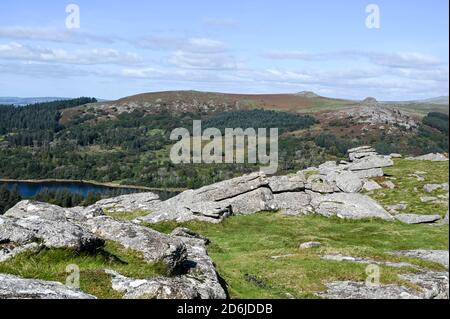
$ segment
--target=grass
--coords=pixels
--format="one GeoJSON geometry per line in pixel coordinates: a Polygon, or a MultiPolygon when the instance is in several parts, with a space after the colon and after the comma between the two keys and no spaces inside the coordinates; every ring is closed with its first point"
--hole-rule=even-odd
{"type": "Polygon", "coordinates": [[[149,215],[150,213],[149,211],[137,210],[130,212],[115,212],[105,211],[105,214],[111,217],[118,219],[124,220],[131,221],[139,217],[141,217],[149,215]]]}
{"type": "Polygon", "coordinates": [[[384,206],[397,204],[403,202],[408,204],[407,209],[400,211],[404,213],[429,214],[437,214],[444,216],[448,210],[448,205],[436,203],[422,203],[419,197],[426,196],[431,196],[435,197],[439,195],[443,195],[447,192],[440,190],[430,193],[426,193],[422,190],[425,184],[437,184],[448,183],[449,179],[449,162],[416,161],[412,160],[397,159],[394,166],[384,169],[384,173],[395,178],[392,182],[397,186],[393,189],[385,189],[374,191],[372,197],[378,201],[384,206]],[[418,181],[417,178],[408,176],[418,171],[427,172],[422,176],[426,179],[423,181],[418,181]]]}
{"type": "MultiPolygon", "coordinates": [[[[234,298],[286,298],[286,292],[298,298],[306,298],[313,297],[315,293],[325,289],[324,283],[336,280],[345,280],[366,281],[366,265],[354,263],[322,260],[319,256],[329,253],[340,253],[353,256],[368,257],[376,260],[407,261],[421,266],[442,269],[436,264],[415,259],[389,255],[387,251],[409,249],[448,249],[448,226],[435,227],[427,225],[407,225],[396,222],[386,222],[377,220],[365,221],[352,221],[316,216],[293,217],[267,213],[262,213],[248,216],[234,216],[217,225],[198,222],[190,222],[182,225],[210,238],[211,242],[209,252],[215,263],[219,273],[227,282],[230,295],[234,298]],[[324,246],[308,250],[298,250],[300,243],[308,241],[320,241],[324,246]],[[292,256],[275,260],[271,256],[292,255],[292,256]]],[[[412,269],[398,269],[382,266],[381,279],[382,283],[404,283],[396,275],[412,269]]],[[[173,222],[150,225],[154,229],[167,233],[179,225],[173,222]]]]}
{"type": "Polygon", "coordinates": [[[121,294],[113,290],[111,286],[111,277],[103,271],[105,268],[115,270],[122,274],[133,278],[142,279],[162,275],[167,273],[165,266],[159,263],[148,263],[144,261],[139,253],[125,248],[113,242],[108,241],[104,248],[92,254],[86,253],[79,253],[73,250],[65,249],[50,249],[44,248],[37,252],[25,252],[3,263],[0,263],[0,273],[7,273],[26,278],[54,281],[65,283],[67,278],[66,267],[69,265],[77,265],[80,270],[80,289],[85,292],[104,299],[111,299],[122,298],[121,294]]]}
{"type": "MultiPolygon", "coordinates": [[[[328,261],[320,258],[325,254],[339,254],[368,258],[379,261],[408,262],[423,267],[444,271],[441,265],[409,257],[389,255],[389,251],[396,250],[427,249],[449,250],[449,225],[409,225],[398,222],[388,222],[380,220],[353,221],[319,216],[286,216],[275,213],[260,213],[246,216],[233,216],[218,224],[191,222],[180,224],[169,222],[146,226],[167,233],[180,226],[187,227],[211,239],[209,252],[221,277],[226,281],[229,294],[233,298],[286,298],[288,293],[297,298],[315,298],[315,293],[325,290],[325,283],[340,280],[365,281],[367,265],[349,262],[328,261]],[[323,244],[319,248],[299,250],[300,243],[317,240],[323,244]],[[286,256],[275,260],[272,256],[286,256]]],[[[157,276],[167,272],[161,264],[147,264],[138,253],[128,250],[112,242],[107,242],[105,247],[94,254],[81,254],[70,250],[54,249],[43,249],[37,253],[24,253],[0,265],[0,273],[9,273],[24,277],[65,282],[67,264],[77,264],[81,271],[81,289],[102,298],[121,298],[120,294],[111,289],[111,278],[102,271],[106,268],[113,269],[126,276],[139,279],[157,276]]],[[[426,183],[443,183],[448,181],[449,162],[437,162],[396,160],[395,166],[385,169],[386,174],[397,179],[392,181],[398,186],[394,190],[384,189],[371,194],[384,205],[396,204],[403,201],[409,204],[407,211],[422,213],[443,213],[448,209],[441,205],[420,202],[419,197],[424,195],[422,188],[426,183]],[[422,170],[426,180],[422,182],[408,176],[422,170]]],[[[402,284],[414,288],[412,284],[401,280],[397,274],[415,271],[411,268],[397,268],[381,266],[381,282],[402,284]]],[[[129,220],[143,215],[142,210],[128,213],[113,213],[114,217],[129,220]]],[[[439,195],[439,191],[430,195],[439,195]]]]}

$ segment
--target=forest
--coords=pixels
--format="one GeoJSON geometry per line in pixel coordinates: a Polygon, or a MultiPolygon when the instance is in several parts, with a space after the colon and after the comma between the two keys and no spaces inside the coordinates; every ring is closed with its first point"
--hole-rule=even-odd
{"type": "MultiPolygon", "coordinates": [[[[192,128],[192,120],[202,120],[203,128],[212,127],[222,128],[278,127],[280,131],[279,148],[279,174],[290,173],[331,160],[338,160],[345,157],[347,149],[367,143],[375,146],[380,153],[387,154],[394,152],[406,154],[437,152],[448,152],[448,116],[440,113],[431,113],[425,117],[417,132],[406,133],[407,139],[400,143],[397,136],[385,136],[373,138],[369,136],[338,136],[332,128],[322,126],[314,116],[264,110],[239,111],[211,114],[170,113],[148,114],[137,111],[119,114],[115,120],[99,121],[91,116],[80,116],[62,126],[59,119],[65,108],[95,102],[93,98],[81,98],[72,100],[38,104],[24,107],[0,106],[0,178],[19,179],[54,179],[85,180],[164,188],[195,188],[260,169],[260,164],[219,164],[215,165],[195,164],[174,165],[169,158],[170,147],[174,142],[169,139],[172,129],[179,127],[192,128]]],[[[71,202],[80,202],[75,197],[71,202]]],[[[58,201],[64,206],[63,200],[58,201]]]]}

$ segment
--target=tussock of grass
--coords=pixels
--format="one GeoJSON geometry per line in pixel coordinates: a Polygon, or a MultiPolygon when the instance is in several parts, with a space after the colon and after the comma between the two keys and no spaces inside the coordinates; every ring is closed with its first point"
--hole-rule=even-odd
{"type": "Polygon", "coordinates": [[[0,273],[7,273],[26,278],[56,281],[66,284],[66,279],[69,274],[65,272],[68,265],[77,265],[80,270],[80,289],[85,292],[96,296],[100,298],[122,298],[121,294],[115,291],[111,287],[111,280],[110,276],[102,271],[107,268],[115,270],[124,275],[134,278],[146,278],[153,277],[165,274],[167,270],[164,265],[157,263],[147,263],[142,259],[140,254],[134,251],[126,249],[119,245],[113,242],[107,242],[105,248],[97,251],[96,253],[79,253],[75,251],[67,249],[42,249],[38,252],[26,252],[19,255],[12,259],[0,264],[0,273]]]}
{"type": "MultiPolygon", "coordinates": [[[[425,249],[448,249],[448,226],[435,227],[427,225],[406,225],[399,222],[386,222],[378,220],[362,221],[353,221],[315,216],[292,217],[278,214],[262,213],[248,216],[233,216],[219,225],[197,222],[190,222],[182,225],[210,238],[212,242],[208,250],[215,263],[219,273],[228,282],[230,295],[235,298],[285,298],[287,292],[299,298],[313,297],[316,292],[325,289],[324,283],[335,280],[348,280],[365,281],[367,265],[345,262],[322,260],[321,255],[332,253],[340,253],[346,255],[365,257],[380,261],[405,261],[424,267],[429,267],[442,270],[440,265],[415,259],[389,255],[390,250],[425,249]],[[322,242],[322,247],[306,250],[299,250],[299,244],[312,240],[322,242]],[[271,256],[291,255],[291,256],[274,260],[271,256]],[[258,278],[252,281],[247,278],[258,278]]],[[[396,274],[412,271],[406,268],[398,269],[381,266],[381,283],[403,283],[396,274]]],[[[149,225],[159,231],[168,233],[180,225],[172,222],[149,225]]]]}

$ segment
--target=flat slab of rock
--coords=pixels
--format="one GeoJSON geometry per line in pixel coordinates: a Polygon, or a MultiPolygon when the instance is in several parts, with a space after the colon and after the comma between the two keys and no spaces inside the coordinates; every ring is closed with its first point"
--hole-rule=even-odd
{"type": "Polygon", "coordinates": [[[428,215],[408,214],[397,214],[399,215],[395,215],[395,218],[403,223],[412,224],[433,223],[440,220],[441,219],[440,215],[428,215]]]}
{"type": "Polygon", "coordinates": [[[362,189],[363,185],[363,181],[357,175],[352,172],[344,172],[342,173],[337,175],[336,178],[336,184],[339,189],[344,192],[349,193],[356,193],[360,191],[362,189]]]}
{"type": "Polygon", "coordinates": [[[371,168],[373,169],[361,170],[353,171],[353,173],[357,175],[360,179],[366,179],[375,177],[379,177],[384,176],[384,172],[382,168],[371,168]]]}
{"type": "Polygon", "coordinates": [[[187,248],[187,257],[184,264],[180,265],[180,274],[174,277],[162,277],[140,280],[125,277],[114,271],[109,270],[105,271],[112,276],[112,286],[114,290],[124,293],[124,299],[226,299],[227,295],[225,291],[221,285],[213,263],[207,253],[206,244],[209,240],[185,228],[176,228],[171,235],[183,241],[187,248]]]}
{"type": "Polygon", "coordinates": [[[305,215],[313,213],[311,205],[311,195],[304,192],[289,192],[285,193],[275,194],[274,193],[273,198],[269,203],[270,209],[272,211],[279,211],[284,214],[289,215],[305,215]]]}
{"type": "Polygon", "coordinates": [[[87,228],[99,237],[107,240],[111,240],[119,243],[124,247],[142,253],[144,259],[149,262],[154,262],[161,261],[165,263],[170,271],[173,271],[181,265],[186,258],[187,254],[185,245],[179,240],[158,232],[146,227],[138,225],[132,222],[118,220],[105,216],[89,219],[85,224],[87,228]]]}
{"type": "Polygon", "coordinates": [[[270,210],[270,207],[269,203],[273,200],[274,196],[270,189],[267,187],[262,187],[253,191],[242,194],[227,200],[220,202],[231,207],[233,214],[241,214],[245,215],[257,213],[258,212],[270,210]]]}
{"type": "Polygon", "coordinates": [[[439,153],[431,153],[425,155],[414,157],[409,157],[405,159],[410,160],[416,160],[433,161],[446,161],[450,160],[444,155],[439,153]]]}
{"type": "Polygon", "coordinates": [[[370,180],[369,180],[364,183],[363,188],[366,191],[372,191],[382,189],[382,188],[377,182],[370,180]]]}
{"type": "Polygon", "coordinates": [[[275,176],[268,179],[268,184],[273,193],[287,192],[300,191],[305,189],[306,177],[302,174],[298,174],[290,176],[275,176]]]}
{"type": "Polygon", "coordinates": [[[412,257],[421,259],[438,263],[444,266],[448,269],[449,265],[449,251],[441,250],[406,250],[404,251],[396,251],[392,252],[393,254],[398,255],[412,257]]]}
{"type": "Polygon", "coordinates": [[[0,229],[0,237],[4,240],[8,239],[12,242],[19,243],[28,243],[37,239],[45,246],[51,248],[69,248],[84,251],[91,251],[104,245],[104,241],[96,236],[91,232],[74,222],[74,219],[78,221],[84,218],[83,216],[77,216],[72,212],[57,206],[44,203],[25,201],[21,201],[5,213],[2,219],[2,223],[6,225],[0,229]]]}
{"type": "Polygon", "coordinates": [[[82,292],[76,289],[69,287],[57,282],[46,281],[30,279],[25,279],[10,275],[0,274],[0,299],[97,299],[93,296],[82,292]]]}
{"type": "Polygon", "coordinates": [[[365,285],[367,283],[347,281],[340,281],[326,284],[327,288],[326,292],[318,294],[321,297],[328,299],[421,299],[417,292],[412,289],[397,285],[382,285],[378,287],[365,285]]]}
{"type": "Polygon", "coordinates": [[[142,210],[143,211],[151,211],[154,207],[154,206],[160,202],[159,195],[149,192],[145,193],[141,193],[125,195],[113,198],[101,200],[97,202],[90,207],[100,208],[111,213],[120,212],[130,212],[142,210]]]}
{"type": "Polygon", "coordinates": [[[379,155],[375,155],[377,156],[371,156],[363,158],[359,160],[355,161],[349,165],[349,169],[352,171],[369,170],[369,169],[378,168],[389,167],[394,165],[394,163],[391,158],[379,155]]]}
{"type": "Polygon", "coordinates": [[[317,213],[328,217],[333,216],[346,219],[359,219],[378,218],[390,221],[394,219],[382,206],[368,196],[360,194],[340,193],[318,196],[314,196],[311,203],[317,213]]]}
{"type": "Polygon", "coordinates": [[[307,242],[300,244],[299,248],[302,249],[309,249],[319,247],[322,245],[320,242],[311,241],[313,242],[307,242]]]}

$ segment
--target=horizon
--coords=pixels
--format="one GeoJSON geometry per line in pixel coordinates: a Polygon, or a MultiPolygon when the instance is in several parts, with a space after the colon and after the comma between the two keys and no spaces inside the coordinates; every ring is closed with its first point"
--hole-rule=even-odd
{"type": "Polygon", "coordinates": [[[409,101],[448,96],[449,82],[448,2],[418,0],[412,5],[405,0],[393,2],[385,0],[375,1],[351,0],[342,5],[330,0],[322,0],[315,3],[284,1],[258,3],[231,1],[225,4],[202,1],[187,4],[180,0],[174,0],[164,3],[150,3],[136,0],[127,3],[111,2],[106,5],[100,1],[73,1],[79,8],[79,28],[67,29],[66,20],[72,13],[66,13],[67,1],[42,1],[33,4],[23,0],[3,0],[0,6],[0,97],[64,97],[93,96],[103,99],[112,100],[143,93],[167,91],[193,91],[244,94],[293,94],[304,91],[312,91],[319,95],[332,98],[359,100],[372,96],[381,101],[409,101]],[[369,28],[365,21],[371,13],[365,11],[369,3],[375,3],[380,11],[379,28],[369,28]]]}

